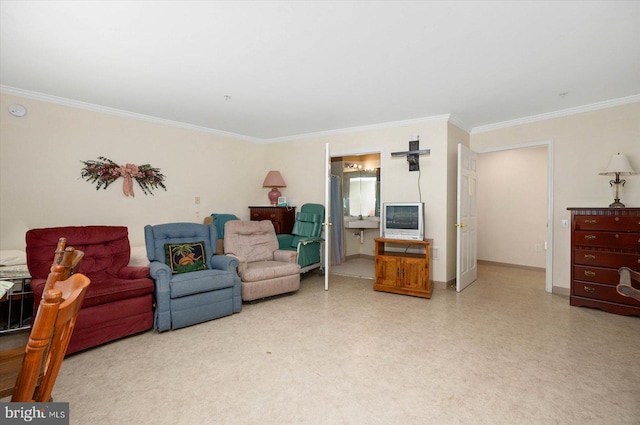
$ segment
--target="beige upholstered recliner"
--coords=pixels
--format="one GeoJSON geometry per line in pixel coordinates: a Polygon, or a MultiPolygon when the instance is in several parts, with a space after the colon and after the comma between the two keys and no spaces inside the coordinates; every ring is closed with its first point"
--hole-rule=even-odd
{"type": "Polygon", "coordinates": [[[225,223],[224,250],[226,255],[234,256],[239,260],[238,273],[242,282],[242,301],[250,301],[296,291],[300,288],[300,267],[297,263],[296,252],[280,250],[273,223],[269,220],[259,221],[247,221],[235,220],[225,223]]]}

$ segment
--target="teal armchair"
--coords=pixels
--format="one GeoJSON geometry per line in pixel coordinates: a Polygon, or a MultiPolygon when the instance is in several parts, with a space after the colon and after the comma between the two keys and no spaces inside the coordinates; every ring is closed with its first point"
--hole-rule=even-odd
{"type": "Polygon", "coordinates": [[[291,234],[278,234],[279,249],[283,250],[296,251],[298,262],[301,268],[301,273],[305,273],[316,268],[320,268],[320,274],[324,273],[323,253],[324,245],[324,240],[321,236],[323,226],[325,210],[323,204],[303,204],[298,214],[291,234]]]}

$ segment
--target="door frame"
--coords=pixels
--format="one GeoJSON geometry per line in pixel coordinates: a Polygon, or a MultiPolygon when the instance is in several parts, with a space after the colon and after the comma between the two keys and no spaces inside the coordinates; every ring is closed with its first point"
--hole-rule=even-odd
{"type": "Polygon", "coordinates": [[[554,181],[553,183],[554,155],[554,143],[553,139],[514,145],[511,145],[475,150],[478,155],[489,153],[511,150],[545,146],[547,147],[547,227],[546,236],[545,277],[545,291],[552,294],[553,288],[553,260],[554,234],[553,230],[554,226],[553,213],[554,209],[553,200],[554,198],[553,193],[554,181]]]}
{"type": "MultiPolygon", "coordinates": [[[[380,208],[382,208],[382,200],[384,199],[383,170],[383,160],[385,153],[385,149],[381,148],[370,148],[359,150],[359,149],[344,151],[336,152],[330,151],[330,156],[329,160],[334,157],[355,156],[361,156],[373,154],[378,154],[380,157],[380,208]]],[[[382,234],[382,226],[380,226],[379,232],[379,236],[383,235],[382,234]]],[[[344,226],[344,221],[339,225],[344,226]]],[[[344,229],[343,230],[343,239],[345,234],[344,229]]]]}

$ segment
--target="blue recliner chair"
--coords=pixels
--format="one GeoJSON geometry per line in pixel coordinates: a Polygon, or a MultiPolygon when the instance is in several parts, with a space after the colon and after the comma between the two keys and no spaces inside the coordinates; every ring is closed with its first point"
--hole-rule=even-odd
{"type": "Polygon", "coordinates": [[[161,331],[180,328],[240,312],[242,304],[241,295],[241,282],[237,273],[238,261],[231,257],[216,254],[217,233],[213,224],[181,223],[171,223],[152,226],[148,225],[144,228],[147,253],[150,264],[150,274],[155,284],[156,309],[154,315],[154,329],[161,331]]]}
{"type": "Polygon", "coordinates": [[[298,264],[301,266],[301,273],[305,273],[316,268],[320,268],[320,273],[324,272],[323,256],[324,240],[321,236],[325,210],[323,205],[310,203],[302,205],[300,210],[296,215],[296,220],[291,234],[278,234],[279,249],[286,250],[297,251],[298,264]]]}

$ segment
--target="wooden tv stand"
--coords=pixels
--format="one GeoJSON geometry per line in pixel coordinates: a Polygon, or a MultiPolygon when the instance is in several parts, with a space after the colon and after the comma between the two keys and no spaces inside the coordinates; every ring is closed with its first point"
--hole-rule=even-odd
{"type": "Polygon", "coordinates": [[[430,252],[432,239],[420,240],[407,240],[380,238],[375,238],[375,277],[373,290],[427,298],[431,298],[432,287],[430,280],[430,252]],[[413,247],[424,247],[424,253],[418,254],[385,250],[385,244],[400,246],[404,245],[407,249],[413,247]]]}

